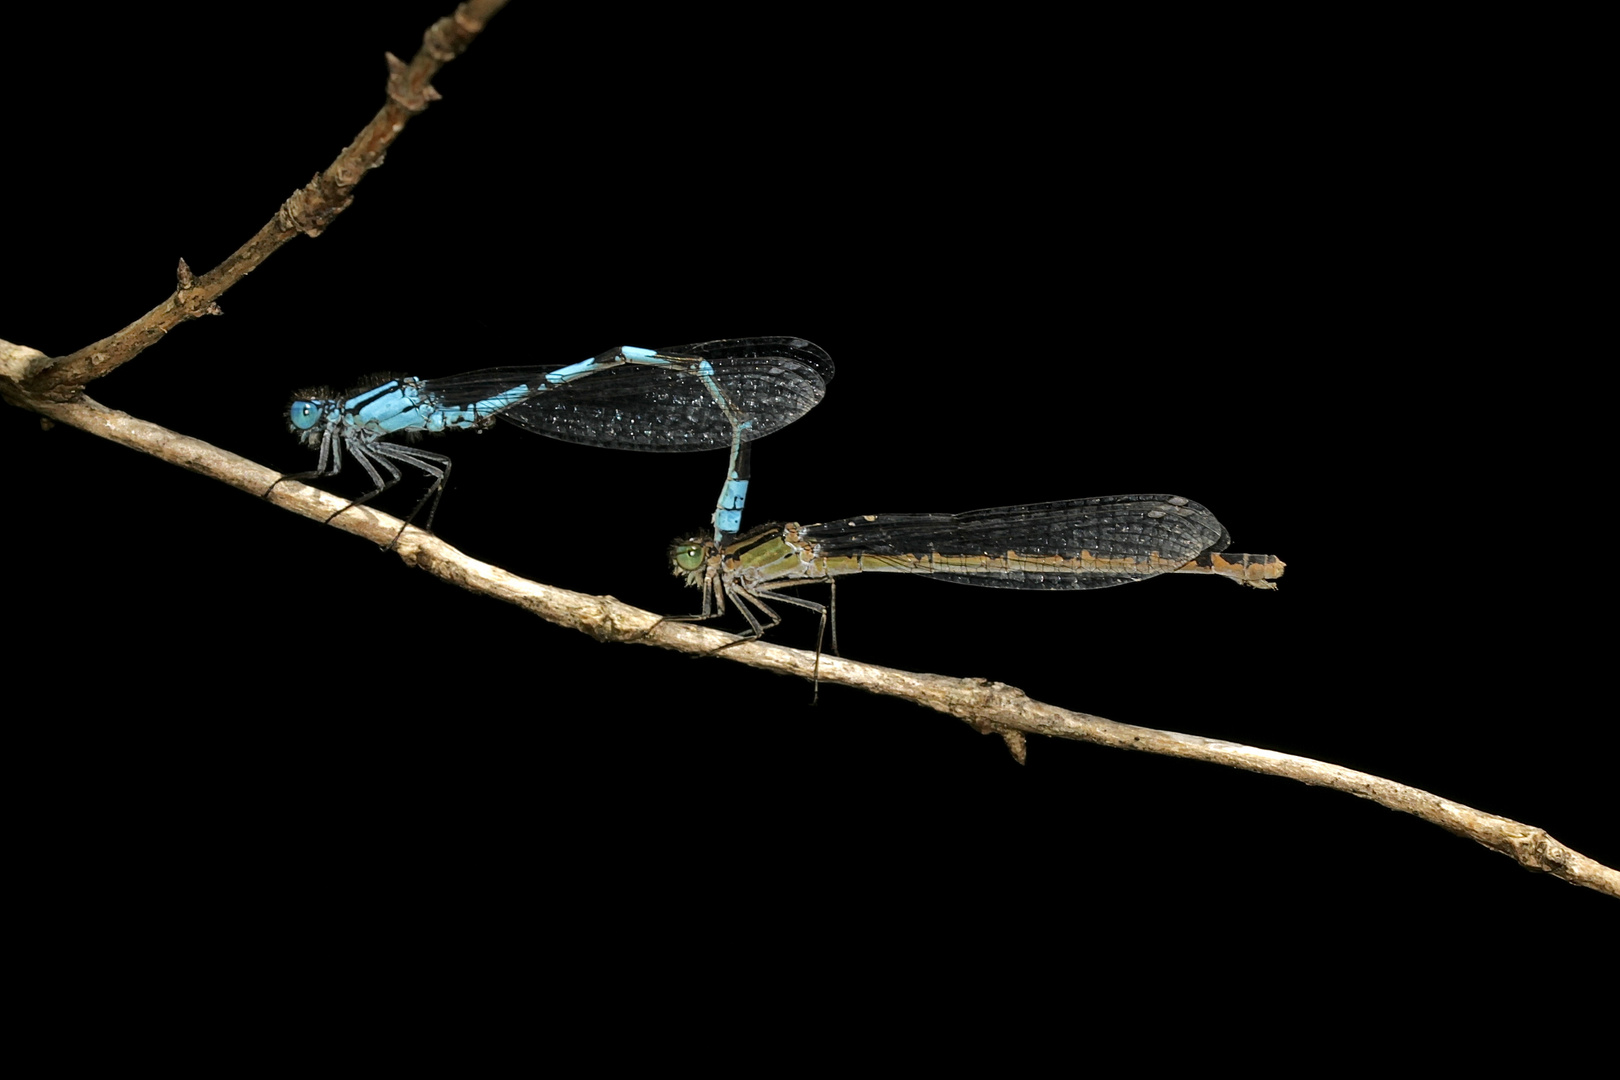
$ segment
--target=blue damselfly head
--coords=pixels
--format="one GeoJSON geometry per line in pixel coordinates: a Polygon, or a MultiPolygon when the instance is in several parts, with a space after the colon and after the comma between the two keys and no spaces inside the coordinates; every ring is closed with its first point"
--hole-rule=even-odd
{"type": "Polygon", "coordinates": [[[319,429],[324,418],[339,405],[338,395],[328,387],[315,387],[298,391],[293,396],[287,407],[285,414],[290,431],[299,437],[299,441],[315,447],[319,445],[319,429]]]}

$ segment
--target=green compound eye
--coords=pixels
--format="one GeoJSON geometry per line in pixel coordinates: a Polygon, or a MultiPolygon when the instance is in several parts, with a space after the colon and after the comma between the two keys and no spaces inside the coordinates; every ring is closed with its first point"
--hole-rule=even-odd
{"type": "Polygon", "coordinates": [[[677,548],[675,555],[675,563],[681,570],[692,571],[699,569],[704,563],[704,556],[701,544],[689,543],[677,548]]]}

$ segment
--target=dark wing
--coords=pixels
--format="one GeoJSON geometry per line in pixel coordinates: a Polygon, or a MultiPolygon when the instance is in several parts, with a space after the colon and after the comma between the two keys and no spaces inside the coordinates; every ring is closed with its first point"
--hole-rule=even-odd
{"type": "MultiPolygon", "coordinates": [[[[585,377],[529,398],[501,413],[503,419],[534,432],[574,443],[622,449],[662,451],[700,450],[731,445],[732,424],[706,379],[695,372],[640,365],[625,365],[585,377]]],[[[720,340],[658,350],[662,356],[708,360],[717,386],[732,409],[750,424],[744,440],[764,437],[799,418],[821,401],[833,372],[832,360],[818,346],[799,338],[767,337],[720,340]]]]}
{"type": "Polygon", "coordinates": [[[887,558],[895,568],[923,558],[916,570],[935,580],[999,588],[1069,590],[1107,587],[1137,581],[1175,570],[1206,552],[1224,550],[1229,538],[1224,528],[1205,507],[1181,497],[1165,495],[1124,495],[985,509],[961,514],[879,515],[851,518],[801,527],[801,536],[815,545],[816,554],[832,558],[860,555],[867,569],[880,569],[887,558]]]}

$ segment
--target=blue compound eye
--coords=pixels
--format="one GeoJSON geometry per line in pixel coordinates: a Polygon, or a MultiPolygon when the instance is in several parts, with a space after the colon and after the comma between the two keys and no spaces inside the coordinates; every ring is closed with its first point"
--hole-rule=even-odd
{"type": "Polygon", "coordinates": [[[294,401],[290,408],[290,420],[295,429],[302,430],[308,430],[315,425],[320,415],[320,409],[314,401],[294,401]]]}

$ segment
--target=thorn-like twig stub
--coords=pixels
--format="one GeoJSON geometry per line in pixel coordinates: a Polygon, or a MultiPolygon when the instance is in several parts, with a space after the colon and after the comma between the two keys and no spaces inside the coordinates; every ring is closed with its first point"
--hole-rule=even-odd
{"type": "Polygon", "coordinates": [[[204,304],[201,299],[188,296],[196,287],[196,280],[187,262],[182,257],[178,263],[176,275],[177,283],[175,298],[175,305],[187,320],[198,318],[207,315],[222,315],[223,311],[216,302],[209,300],[204,304]]]}
{"type": "MultiPolygon", "coordinates": [[[[409,79],[409,66],[389,51],[384,57],[389,70],[387,93],[388,98],[412,114],[422,112],[434,101],[442,100],[441,95],[426,81],[418,88],[412,86],[409,79]]],[[[451,53],[447,56],[434,58],[442,60],[453,59],[455,54],[451,53]]]]}

